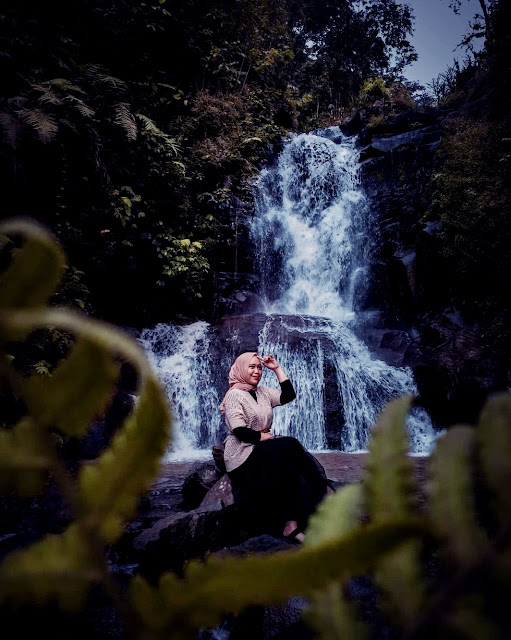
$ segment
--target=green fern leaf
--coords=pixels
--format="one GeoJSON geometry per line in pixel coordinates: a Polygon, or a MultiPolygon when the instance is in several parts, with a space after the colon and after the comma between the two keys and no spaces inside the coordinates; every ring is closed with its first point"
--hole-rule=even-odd
{"type": "Polygon", "coordinates": [[[136,577],[131,584],[131,599],[142,620],[149,628],[171,632],[177,637],[194,637],[193,630],[216,625],[225,613],[236,613],[250,605],[264,605],[281,604],[294,595],[308,596],[337,580],[352,574],[360,574],[372,567],[378,558],[411,536],[418,535],[422,530],[417,523],[400,521],[378,525],[370,525],[333,541],[310,548],[275,554],[271,556],[255,556],[244,558],[211,556],[204,564],[190,560],[183,580],[169,573],[163,575],[157,588],[150,587],[142,577],[136,577]]]}
{"type": "Polygon", "coordinates": [[[62,104],[62,100],[53,90],[50,86],[38,85],[32,85],[33,89],[40,92],[41,94],[38,98],[38,102],[45,104],[60,105],[62,104]]]}
{"type": "Polygon", "coordinates": [[[337,539],[341,536],[350,533],[359,526],[362,513],[363,498],[361,485],[354,484],[345,487],[328,496],[321,502],[316,511],[310,518],[303,547],[314,547],[337,539]]]}
{"type": "Polygon", "coordinates": [[[29,125],[36,133],[39,139],[43,142],[50,142],[54,140],[58,132],[58,126],[53,117],[50,115],[39,109],[28,109],[24,108],[19,110],[17,113],[22,121],[29,125]]]}
{"type": "Polygon", "coordinates": [[[82,469],[79,482],[83,503],[90,511],[87,515],[88,526],[94,528],[105,541],[114,542],[122,532],[123,521],[135,513],[139,496],[148,490],[159,470],[159,461],[166,449],[170,435],[170,413],[165,396],[139,344],[130,337],[102,322],[93,321],[74,312],[55,309],[43,309],[35,311],[10,311],[3,315],[1,325],[5,332],[20,331],[26,332],[41,327],[57,327],[73,335],[81,336],[121,356],[133,364],[139,373],[141,384],[140,394],[135,412],[128,418],[123,427],[115,436],[110,446],[98,460],[82,469]]]}
{"type": "Polygon", "coordinates": [[[511,494],[509,490],[511,483],[511,394],[505,393],[494,396],[488,400],[482,410],[477,431],[480,447],[480,454],[483,471],[487,484],[493,495],[496,513],[502,525],[507,526],[511,525],[511,494]]]}
{"type": "Polygon", "coordinates": [[[141,122],[143,131],[158,138],[163,145],[174,155],[177,157],[181,152],[181,148],[176,139],[161,131],[151,119],[145,115],[137,112],[134,117],[141,122]]]}
{"type": "Polygon", "coordinates": [[[416,490],[413,472],[413,463],[407,455],[409,446],[406,424],[406,418],[412,402],[412,396],[405,396],[392,401],[384,408],[372,430],[372,435],[369,445],[369,453],[366,465],[367,473],[364,483],[365,497],[368,511],[372,520],[376,522],[382,522],[391,518],[407,516],[412,512],[415,505],[413,497],[416,490]]]}
{"type": "Polygon", "coordinates": [[[342,585],[332,583],[320,592],[313,594],[310,598],[311,605],[304,613],[304,618],[307,623],[315,632],[315,637],[321,640],[363,640],[369,636],[366,626],[358,619],[354,606],[344,598],[342,585]]]}
{"type": "Polygon", "coordinates": [[[135,140],[137,136],[137,127],[136,122],[131,112],[127,103],[121,102],[115,105],[115,117],[114,119],[115,123],[123,129],[126,135],[129,140],[135,140]]]}
{"type": "MultiPolygon", "coordinates": [[[[384,408],[372,432],[367,463],[367,473],[364,483],[367,510],[372,521],[381,523],[393,518],[410,517],[414,514],[416,489],[413,472],[413,464],[408,455],[408,434],[406,424],[406,417],[412,402],[412,397],[407,396],[393,400],[384,408]]],[[[410,627],[418,614],[423,603],[425,589],[422,582],[419,558],[420,554],[420,543],[411,540],[401,548],[383,558],[379,564],[375,576],[376,580],[386,595],[385,609],[405,628],[410,627]]]]}
{"type": "Polygon", "coordinates": [[[73,525],[60,535],[50,535],[26,549],[11,553],[0,566],[0,602],[4,603],[8,600],[13,600],[18,603],[34,603],[40,606],[57,602],[62,610],[69,612],[79,611],[83,608],[90,584],[102,578],[103,567],[97,567],[97,558],[89,549],[79,528],[73,525]]]}
{"type": "Polygon", "coordinates": [[[63,91],[70,92],[68,91],[77,92],[86,95],[86,92],[80,87],[73,83],[67,79],[63,78],[55,78],[45,82],[42,86],[56,87],[63,91]]]}
{"type": "Polygon", "coordinates": [[[65,269],[65,257],[50,234],[44,229],[31,221],[16,220],[6,222],[0,225],[0,233],[11,235],[19,234],[27,237],[21,250],[17,252],[9,267],[0,278],[0,308],[26,308],[44,305],[55,291],[61,279],[65,269]],[[46,275],[43,279],[40,274],[46,275]]]}
{"type": "Polygon", "coordinates": [[[135,514],[139,496],[148,490],[159,469],[160,458],[164,453],[168,442],[170,415],[162,390],[158,383],[152,376],[148,376],[143,385],[135,412],[128,419],[121,430],[115,436],[109,448],[96,463],[83,468],[80,478],[80,487],[84,502],[89,511],[89,519],[96,522],[102,538],[109,543],[115,541],[122,532],[124,521],[135,514]]]}
{"type": "Polygon", "coordinates": [[[485,536],[476,521],[474,499],[473,464],[476,440],[474,428],[467,426],[452,427],[439,439],[431,456],[429,491],[429,511],[432,529],[444,542],[446,556],[462,566],[472,564],[474,557],[478,556],[485,542],[485,536]]]}
{"type": "MultiPolygon", "coordinates": [[[[316,633],[318,638],[325,640],[343,640],[347,638],[362,639],[367,635],[365,625],[361,623],[355,606],[344,598],[343,589],[345,585],[344,580],[325,586],[327,587],[310,595],[310,606],[305,612],[304,616],[306,621],[316,633]]],[[[361,485],[350,485],[326,497],[319,506],[316,512],[311,516],[304,542],[304,547],[314,547],[329,542],[354,531],[359,526],[362,513],[363,496],[361,485]]]]}
{"type": "Polygon", "coordinates": [[[36,495],[42,492],[52,460],[49,447],[50,443],[43,438],[30,419],[25,418],[13,428],[8,430],[0,429],[0,490],[4,495],[13,490],[17,491],[19,495],[27,497],[36,495]]]}
{"type": "Polygon", "coordinates": [[[126,89],[126,83],[122,80],[106,73],[104,69],[100,65],[88,64],[84,66],[85,74],[93,79],[109,85],[117,89],[126,89]]]}
{"type": "Polygon", "coordinates": [[[87,118],[91,118],[95,115],[95,111],[86,104],[81,99],[71,95],[65,97],[65,101],[73,104],[82,116],[87,118]]]}
{"type": "Polygon", "coordinates": [[[75,346],[70,356],[56,369],[51,377],[33,376],[24,382],[24,398],[30,413],[39,424],[47,429],[55,429],[67,435],[79,437],[83,436],[91,420],[102,411],[111,395],[113,385],[118,374],[118,370],[108,352],[101,346],[87,339],[81,339],[75,346]]]}

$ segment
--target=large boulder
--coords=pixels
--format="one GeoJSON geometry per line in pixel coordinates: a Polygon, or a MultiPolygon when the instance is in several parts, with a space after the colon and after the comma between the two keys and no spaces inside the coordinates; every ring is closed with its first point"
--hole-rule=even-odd
{"type": "Polygon", "coordinates": [[[182,490],[183,502],[186,507],[193,509],[199,506],[208,492],[218,481],[223,476],[222,471],[214,460],[208,461],[199,461],[193,464],[188,474],[183,483],[182,490]]]}
{"type": "Polygon", "coordinates": [[[224,474],[207,493],[200,505],[200,510],[218,510],[233,504],[234,502],[231,482],[228,475],[224,474]]]}
{"type": "Polygon", "coordinates": [[[186,563],[191,558],[202,559],[210,552],[218,551],[227,547],[239,544],[249,536],[244,530],[238,509],[235,505],[230,505],[218,510],[201,509],[175,514],[157,521],[151,528],[144,531],[133,540],[133,547],[139,567],[139,572],[151,581],[156,582],[162,572],[171,571],[181,574],[186,563]]]}

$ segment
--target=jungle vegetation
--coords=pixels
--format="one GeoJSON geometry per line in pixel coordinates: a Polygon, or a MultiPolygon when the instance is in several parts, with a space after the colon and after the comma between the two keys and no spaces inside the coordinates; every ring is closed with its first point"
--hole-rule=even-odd
{"type": "Polygon", "coordinates": [[[387,0],[287,0],[277,3],[266,0],[185,0],[145,2],[130,0],[51,0],[51,7],[28,0],[5,0],[0,11],[0,72],[2,79],[0,102],[0,165],[3,187],[2,216],[27,215],[49,226],[66,249],[83,294],[69,297],[72,304],[91,304],[99,315],[120,323],[136,325],[147,321],[146,308],[158,319],[212,315],[214,308],[213,292],[218,272],[235,270],[236,214],[251,203],[250,180],[289,130],[308,130],[340,118],[353,104],[365,79],[382,76],[389,82],[402,80],[402,70],[416,56],[409,40],[413,19],[409,6],[387,0]]]}

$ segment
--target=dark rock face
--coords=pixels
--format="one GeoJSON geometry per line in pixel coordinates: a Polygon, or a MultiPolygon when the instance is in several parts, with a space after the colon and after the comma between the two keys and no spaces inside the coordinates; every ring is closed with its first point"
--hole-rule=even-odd
{"type": "Polygon", "coordinates": [[[132,541],[140,571],[148,580],[155,581],[164,571],[173,571],[180,574],[189,558],[203,559],[207,552],[214,552],[229,546],[235,546],[247,538],[247,534],[243,531],[238,511],[234,504],[219,510],[204,510],[198,509],[190,512],[178,513],[158,521],[151,528],[144,531],[132,541]]]}
{"type": "Polygon", "coordinates": [[[222,477],[222,473],[219,469],[217,464],[213,461],[198,462],[193,465],[183,484],[182,491],[184,504],[189,508],[195,508],[199,506],[208,492],[222,477]]]}
{"type": "Polygon", "coordinates": [[[207,493],[200,505],[201,509],[214,510],[218,510],[233,504],[234,501],[231,482],[228,475],[224,474],[207,493]]]}
{"type": "Polygon", "coordinates": [[[451,308],[443,263],[439,249],[440,220],[423,220],[431,202],[430,182],[434,167],[436,151],[442,140],[442,121],[446,114],[439,110],[406,110],[370,131],[364,126],[367,119],[359,118],[359,139],[361,146],[361,177],[369,197],[378,238],[370,252],[372,284],[365,301],[366,309],[377,308],[380,312],[360,330],[378,355],[391,365],[412,367],[422,402],[437,425],[443,427],[459,421],[475,422],[488,393],[506,388],[506,366],[500,357],[489,349],[475,327],[465,320],[457,310],[451,308]]]}

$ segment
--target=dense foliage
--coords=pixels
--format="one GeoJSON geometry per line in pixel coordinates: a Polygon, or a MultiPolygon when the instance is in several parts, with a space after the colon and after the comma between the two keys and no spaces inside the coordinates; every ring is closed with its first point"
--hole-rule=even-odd
{"type": "Polygon", "coordinates": [[[37,226],[13,220],[0,228],[0,232],[24,237],[23,246],[0,280],[0,337],[3,379],[24,398],[26,413],[13,428],[0,430],[0,489],[3,495],[14,492],[29,497],[47,489],[49,477],[54,477],[73,510],[74,519],[64,530],[49,533],[29,546],[11,551],[0,564],[0,605],[2,612],[26,617],[38,624],[36,633],[55,633],[55,627],[45,625],[37,610],[73,616],[82,610],[93,585],[101,585],[117,607],[130,638],[196,638],[198,629],[216,626],[227,613],[239,613],[250,605],[279,605],[295,594],[310,598],[307,619],[319,638],[366,638],[367,630],[355,599],[349,596],[349,577],[365,575],[374,583],[384,618],[395,638],[509,638],[506,595],[509,589],[509,544],[511,540],[511,503],[508,490],[511,467],[511,399],[508,393],[489,399],[477,427],[455,426],[441,437],[432,456],[430,478],[422,507],[408,451],[406,419],[413,398],[397,398],[383,410],[373,430],[364,482],[328,495],[311,519],[302,550],[243,558],[221,556],[187,563],[183,578],[164,572],[156,586],[137,575],[124,595],[111,575],[104,555],[106,546],[119,540],[127,520],[137,513],[137,499],[149,488],[158,471],[159,460],[169,439],[169,413],[162,391],[138,345],[108,325],[69,311],[49,309],[46,305],[64,270],[64,256],[48,233],[37,226]],[[53,433],[83,435],[94,415],[103,410],[117,375],[119,358],[130,361],[139,373],[138,404],[104,452],[72,475],[55,452],[53,433]],[[4,348],[37,327],[52,325],[74,332],[77,344],[51,377],[21,376],[11,365],[4,348]]]}
{"type": "MultiPolygon", "coordinates": [[[[464,312],[468,318],[479,325],[489,344],[508,351],[511,345],[511,300],[509,284],[511,276],[511,77],[509,65],[511,41],[507,26],[511,17],[509,2],[481,2],[485,9],[484,32],[486,36],[485,46],[467,65],[450,68],[440,104],[449,115],[444,121],[445,137],[437,158],[437,165],[432,184],[432,203],[428,215],[442,222],[440,250],[446,276],[445,287],[448,298],[464,312]]],[[[484,28],[476,21],[474,35],[484,28]]]]}
{"type": "Polygon", "coordinates": [[[290,129],[311,128],[350,105],[365,79],[377,76],[397,77],[414,54],[407,38],[412,26],[410,8],[392,0],[339,1],[293,0],[277,3],[266,0],[184,0],[151,2],[52,0],[51,7],[27,0],[6,0],[0,12],[0,72],[3,80],[0,101],[0,165],[4,187],[3,215],[26,214],[46,223],[62,241],[75,268],[83,271],[97,310],[116,322],[144,323],[144,308],[160,319],[178,314],[211,314],[214,302],[212,293],[218,272],[236,270],[236,215],[251,198],[249,182],[273,147],[290,129]]]}

